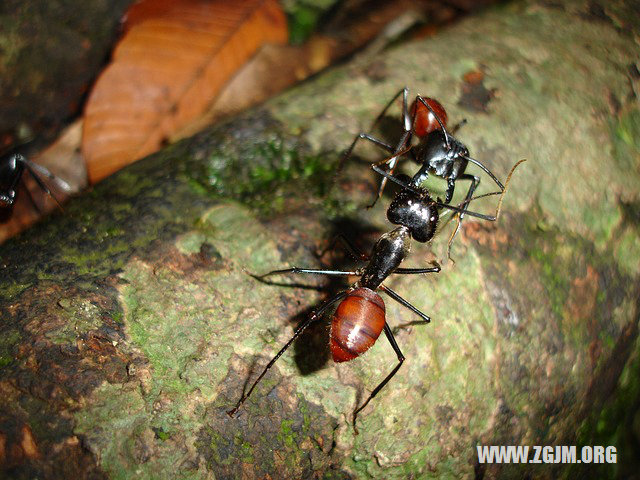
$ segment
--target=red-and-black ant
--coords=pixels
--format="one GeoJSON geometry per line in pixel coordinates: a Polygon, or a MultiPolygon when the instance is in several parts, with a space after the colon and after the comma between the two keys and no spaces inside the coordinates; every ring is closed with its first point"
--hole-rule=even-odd
{"type": "MultiPolygon", "coordinates": [[[[444,203],[449,204],[453,197],[457,179],[467,180],[471,182],[463,203],[467,210],[472,197],[480,182],[480,177],[465,173],[469,162],[476,165],[488,174],[503,193],[505,187],[492,172],[480,162],[470,156],[467,147],[453,136],[462,123],[455,126],[450,133],[446,128],[447,118],[446,109],[436,100],[418,95],[410,107],[408,107],[408,98],[409,90],[405,87],[392,98],[375,120],[372,127],[376,125],[399,96],[403,96],[402,115],[404,132],[395,147],[367,133],[363,132],[357,135],[339,163],[338,171],[350,157],[359,140],[365,139],[388,151],[391,155],[382,161],[372,164],[372,168],[386,165],[386,172],[393,173],[401,156],[410,153],[413,160],[420,165],[420,169],[412,178],[410,183],[414,186],[419,186],[432,174],[447,180],[444,203]],[[412,146],[413,134],[421,140],[418,145],[412,146]]],[[[381,180],[377,195],[370,207],[374,205],[382,194],[386,184],[386,177],[381,180]]],[[[460,223],[466,212],[459,212],[458,224],[449,241],[449,248],[460,227],[460,223]]],[[[496,218],[485,218],[492,220],[496,218]]]]}
{"type": "MultiPolygon", "coordinates": [[[[53,199],[61,209],[61,205],[59,201],[40,177],[40,174],[53,182],[62,190],[66,192],[70,192],[71,188],[65,181],[54,175],[46,168],[29,160],[21,154],[17,153],[12,153],[0,157],[0,209],[4,211],[4,216],[8,218],[10,216],[17,197],[23,174],[27,171],[35,181],[39,188],[53,199]]],[[[32,203],[38,211],[38,206],[29,190],[25,188],[32,203]]]]}
{"type": "MultiPolygon", "coordinates": [[[[385,305],[377,290],[381,290],[393,299],[416,314],[426,323],[430,321],[429,317],[383,283],[391,274],[413,274],[438,273],[441,267],[435,262],[429,268],[400,268],[400,265],[410,252],[411,238],[422,243],[430,241],[436,233],[440,209],[447,209],[473,216],[485,217],[484,215],[466,210],[466,204],[452,206],[433,200],[426,189],[413,185],[409,176],[394,176],[381,169],[383,176],[404,187],[396,195],[389,207],[387,217],[397,228],[382,235],[373,247],[370,255],[362,254],[343,237],[341,237],[352,254],[358,258],[368,262],[364,267],[350,271],[314,269],[294,267],[272,271],[254,278],[262,280],[269,276],[283,274],[310,274],[336,276],[356,275],[361,278],[348,288],[327,301],[298,327],[292,337],[270,361],[246,393],[242,395],[235,407],[227,412],[232,417],[249,397],[259,382],[280,357],[309,325],[322,319],[324,313],[332,304],[341,301],[333,314],[330,331],[330,347],[334,362],[343,362],[351,360],[366,352],[375,342],[383,330],[398,358],[398,364],[371,393],[365,402],[354,411],[353,424],[355,432],[357,416],[391,379],[402,365],[405,359],[385,318],[385,305]]],[[[506,189],[492,194],[501,194],[498,210],[506,189]]]]}

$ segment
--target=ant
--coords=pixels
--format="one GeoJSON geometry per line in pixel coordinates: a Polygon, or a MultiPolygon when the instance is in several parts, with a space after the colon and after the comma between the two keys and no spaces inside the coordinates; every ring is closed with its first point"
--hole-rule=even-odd
{"type": "MultiPolygon", "coordinates": [[[[71,188],[65,181],[54,175],[46,168],[29,160],[21,154],[17,153],[12,153],[0,157],[0,208],[10,215],[13,209],[17,196],[20,182],[26,170],[35,181],[41,190],[51,197],[55,201],[59,208],[62,208],[60,203],[55,196],[40,177],[39,174],[44,176],[55,183],[63,190],[67,192],[71,191],[71,188]]],[[[39,208],[29,190],[25,188],[32,203],[39,211],[39,208]]]]}
{"type": "MultiPolygon", "coordinates": [[[[449,246],[457,234],[472,197],[480,182],[480,177],[465,173],[469,161],[476,165],[489,175],[503,193],[505,187],[492,172],[479,161],[469,156],[469,149],[452,135],[466,122],[464,120],[448,132],[446,128],[447,116],[446,110],[437,100],[417,95],[410,107],[408,107],[408,97],[409,91],[406,86],[396,94],[373,122],[372,128],[376,125],[399,96],[403,96],[402,115],[404,132],[395,147],[364,132],[359,133],[345,153],[338,166],[338,172],[350,157],[359,139],[365,139],[390,152],[391,156],[379,162],[372,164],[372,168],[380,173],[375,167],[386,164],[388,173],[393,174],[400,157],[410,152],[413,160],[422,166],[411,180],[411,184],[417,187],[427,180],[429,173],[447,180],[444,203],[449,204],[453,198],[456,180],[460,179],[469,180],[471,184],[463,202],[465,211],[458,213],[458,224],[450,239],[449,246]],[[419,143],[416,147],[411,146],[414,133],[419,139],[419,143]]],[[[369,208],[373,207],[382,194],[387,181],[387,176],[381,180],[377,195],[369,208]]]]}
{"type": "MultiPolygon", "coordinates": [[[[323,314],[333,304],[340,301],[332,318],[330,330],[330,348],[333,360],[338,363],[351,360],[361,355],[371,347],[383,331],[397,356],[398,364],[371,393],[365,402],[353,412],[353,427],[357,434],[356,420],[358,415],[392,378],[402,365],[405,359],[386,320],[384,300],[376,292],[380,290],[421,318],[421,323],[430,323],[430,317],[425,314],[383,283],[391,274],[415,274],[438,273],[442,268],[435,261],[429,268],[400,268],[401,264],[410,252],[411,239],[424,243],[429,242],[436,233],[440,210],[444,208],[484,219],[484,215],[466,210],[466,205],[452,206],[433,200],[426,189],[412,184],[410,178],[405,175],[394,176],[380,169],[384,176],[403,187],[396,195],[387,212],[388,220],[398,227],[382,235],[374,245],[370,255],[362,254],[344,237],[340,236],[350,253],[357,258],[367,262],[365,266],[352,271],[315,269],[294,267],[271,271],[262,275],[251,275],[261,281],[272,275],[291,274],[307,274],[337,276],[360,276],[358,280],[345,290],[326,301],[297,328],[291,338],[269,362],[247,392],[243,394],[235,407],[227,412],[232,418],[244,403],[267,372],[309,325],[322,319],[323,314]]],[[[505,190],[486,195],[500,194],[501,198],[496,213],[497,218],[505,190]]]]}

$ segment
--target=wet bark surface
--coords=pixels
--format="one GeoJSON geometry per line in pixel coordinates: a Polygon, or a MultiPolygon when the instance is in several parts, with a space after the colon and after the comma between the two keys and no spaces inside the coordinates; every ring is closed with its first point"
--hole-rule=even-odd
{"type": "MultiPolygon", "coordinates": [[[[508,5],[463,22],[433,38],[392,49],[374,58],[357,58],[250,113],[164,150],[113,176],[36,228],[1,246],[0,329],[0,459],[4,474],[14,478],[129,478],[312,478],[571,477],[578,474],[595,478],[633,473],[638,459],[638,301],[640,245],[638,63],[632,5],[618,4],[528,2],[508,5]],[[498,223],[466,219],[451,252],[456,263],[446,260],[446,245],[453,223],[445,224],[431,246],[414,244],[407,267],[424,266],[434,258],[444,265],[439,275],[391,277],[388,285],[433,318],[430,325],[411,325],[413,314],[389,299],[386,317],[407,360],[388,386],[361,412],[358,436],[350,425],[353,410],[398,362],[384,338],[359,360],[335,366],[328,355],[326,322],[311,329],[273,366],[234,420],[226,414],[302,319],[347,284],[313,276],[282,277],[267,285],[248,275],[285,267],[344,268],[352,260],[338,248],[326,252],[337,232],[343,233],[366,251],[380,234],[392,228],[385,218],[388,195],[371,210],[364,209],[377,188],[366,163],[383,155],[363,145],[334,184],[334,164],[355,133],[366,128],[385,103],[404,85],[443,102],[452,123],[467,118],[457,136],[502,179],[521,157],[529,160],[515,171],[498,223]],[[480,465],[475,452],[477,445],[617,445],[619,465],[480,465]]],[[[387,136],[398,128],[396,107],[382,123],[387,136]]],[[[491,213],[496,199],[473,202],[474,210],[491,213]]],[[[483,178],[479,193],[491,191],[490,179],[483,178]]]]}

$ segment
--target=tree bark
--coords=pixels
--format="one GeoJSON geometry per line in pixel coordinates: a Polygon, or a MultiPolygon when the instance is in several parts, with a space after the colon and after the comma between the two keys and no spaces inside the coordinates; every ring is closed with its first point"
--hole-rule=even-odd
{"type": "MultiPolygon", "coordinates": [[[[0,331],[0,463],[11,477],[144,478],[419,478],[606,477],[631,474],[637,470],[639,399],[638,295],[640,264],[639,142],[637,8],[626,2],[534,1],[506,5],[461,22],[433,37],[392,49],[374,58],[359,57],[226,124],[212,128],[125,169],[26,234],[1,246],[0,331]],[[417,317],[392,301],[386,301],[387,319],[407,360],[394,378],[360,414],[358,436],[350,425],[353,411],[398,362],[392,349],[382,337],[361,359],[338,365],[329,362],[326,323],[313,328],[274,364],[234,420],[226,415],[269,360],[291,336],[295,325],[345,284],[311,276],[283,277],[273,286],[250,276],[289,266],[345,268],[350,259],[338,249],[319,255],[340,231],[364,249],[391,226],[384,217],[389,196],[367,211],[377,181],[366,165],[385,154],[363,146],[334,185],[334,169],[341,152],[372,121],[389,98],[404,86],[442,101],[453,124],[465,117],[469,121],[456,135],[502,180],[516,160],[528,158],[514,173],[498,223],[466,218],[452,253],[455,264],[445,258],[451,224],[445,225],[430,247],[415,244],[405,267],[425,266],[434,257],[444,265],[441,274],[392,276],[387,284],[433,319],[430,325],[407,326],[417,317]],[[479,464],[476,445],[532,445],[615,445],[619,451],[617,465],[479,464]]],[[[491,214],[496,198],[472,202],[473,209],[491,214]]],[[[491,180],[482,175],[481,193],[492,191],[491,180]]],[[[383,130],[398,128],[398,118],[384,120],[383,130]]]]}

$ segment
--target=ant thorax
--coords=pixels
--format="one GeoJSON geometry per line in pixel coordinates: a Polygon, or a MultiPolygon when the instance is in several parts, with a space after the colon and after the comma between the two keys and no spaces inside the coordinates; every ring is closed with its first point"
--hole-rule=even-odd
{"type": "Polygon", "coordinates": [[[435,175],[444,178],[457,177],[459,174],[464,173],[467,163],[465,157],[469,155],[468,150],[465,145],[450,135],[446,136],[442,130],[435,130],[428,135],[421,146],[417,156],[418,161],[424,165],[421,171],[426,168],[435,175]]]}
{"type": "Polygon", "coordinates": [[[410,251],[410,241],[411,237],[409,229],[405,226],[401,226],[381,236],[374,246],[371,254],[370,261],[364,269],[360,284],[364,287],[374,290],[401,264],[410,251]]]}

